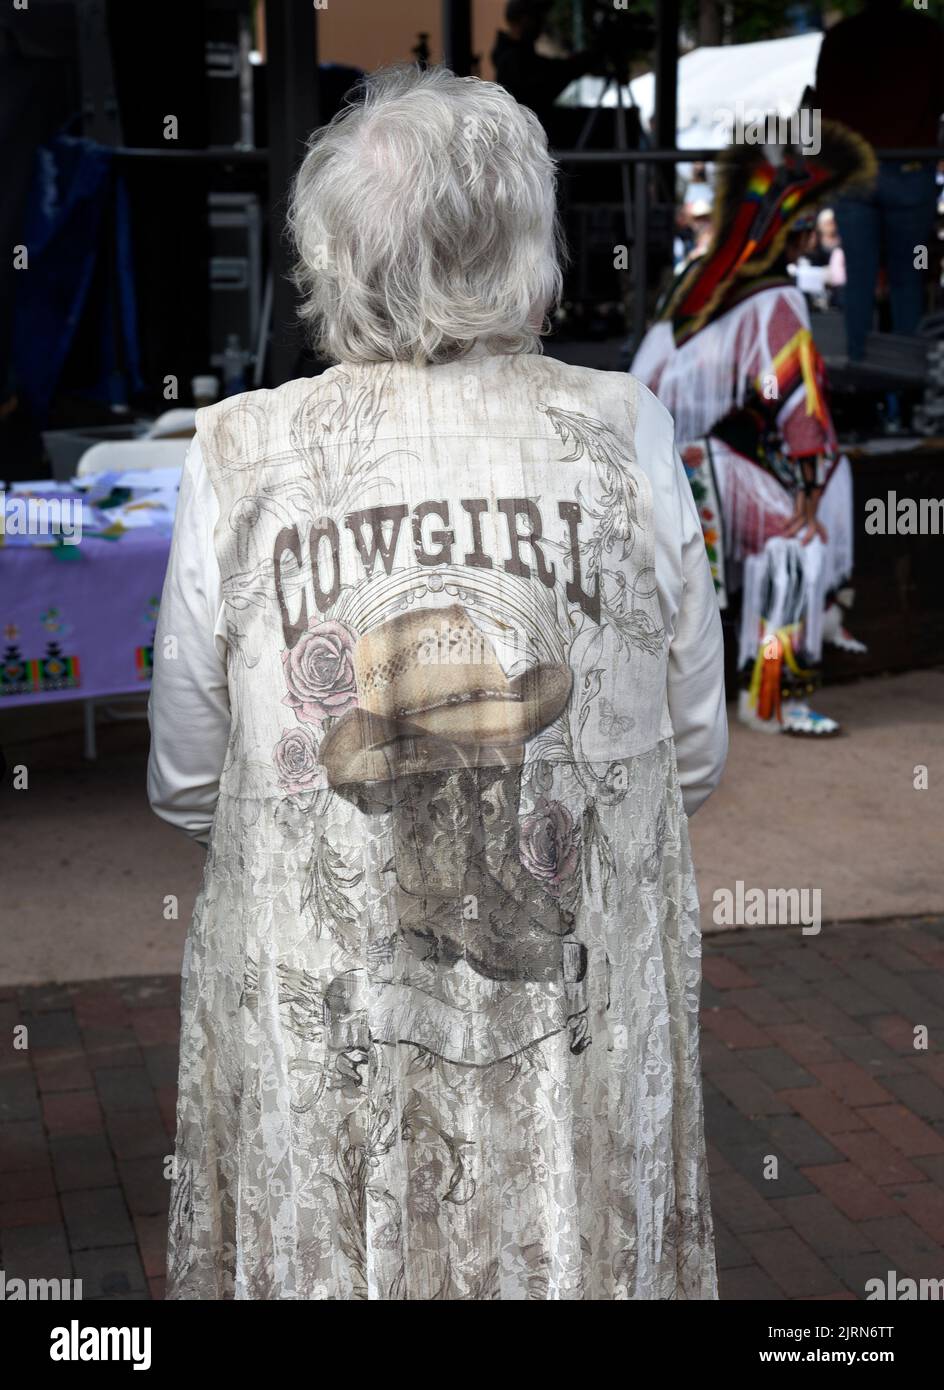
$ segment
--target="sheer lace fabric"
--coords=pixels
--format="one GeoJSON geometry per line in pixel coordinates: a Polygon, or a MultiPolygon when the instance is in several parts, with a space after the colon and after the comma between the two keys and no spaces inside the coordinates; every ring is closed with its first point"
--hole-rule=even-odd
{"type": "MultiPolygon", "coordinates": [[[[375,843],[363,844],[359,811],[328,793],[306,813],[230,797],[223,798],[185,963],[178,1149],[170,1232],[168,1297],[182,1299],[707,1299],[717,1295],[701,1114],[697,1021],[700,969],[697,898],[670,740],[625,764],[625,796],[585,817],[580,828],[585,859],[570,944],[578,945],[553,981],[487,980],[466,965],[423,970],[397,936],[397,905],[383,868],[397,852],[393,812],[382,814],[375,843]],[[406,989],[443,1005],[438,1051],[399,1036],[395,994],[406,989]],[[324,919],[318,909],[336,895],[343,913],[324,919]],[[264,896],[245,897],[241,882],[267,886],[264,896]]],[[[574,770],[561,764],[542,794],[565,806],[575,791],[574,770]]],[[[460,918],[454,924],[460,952],[475,929],[460,918]]],[[[533,814],[536,782],[521,809],[533,814]]]]}
{"type": "Polygon", "coordinates": [[[176,1160],[169,1231],[167,1296],[172,1299],[501,1300],[716,1298],[701,1111],[697,1023],[700,959],[697,899],[667,698],[668,642],[655,585],[652,483],[634,459],[635,386],[624,374],[582,374],[550,362],[502,359],[423,371],[405,366],[331,369],[320,378],[238,398],[197,415],[202,449],[221,508],[215,536],[226,607],[231,731],[204,879],[185,954],[176,1160]]]}

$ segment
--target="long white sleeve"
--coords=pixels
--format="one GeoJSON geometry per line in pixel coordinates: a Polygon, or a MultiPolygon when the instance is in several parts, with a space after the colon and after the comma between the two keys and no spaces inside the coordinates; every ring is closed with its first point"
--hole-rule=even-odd
{"type": "Polygon", "coordinates": [[[207,843],[218,795],[219,781],[229,739],[230,719],[226,669],[225,613],[222,601],[220,576],[212,538],[219,507],[196,438],[188,451],[182,475],[173,535],[155,637],[152,684],[148,707],[151,738],[147,785],[150,804],[155,813],[202,843],[207,843]]]}
{"type": "Polygon", "coordinates": [[[719,783],[727,754],[728,736],[725,702],[723,640],[719,609],[708,562],[697,507],[675,444],[675,434],[671,416],[651,392],[639,383],[635,444],[638,464],[646,471],[652,485],[656,535],[656,581],[663,620],[670,642],[668,672],[668,702],[673,725],[680,782],[686,813],[692,816],[719,783]]]}

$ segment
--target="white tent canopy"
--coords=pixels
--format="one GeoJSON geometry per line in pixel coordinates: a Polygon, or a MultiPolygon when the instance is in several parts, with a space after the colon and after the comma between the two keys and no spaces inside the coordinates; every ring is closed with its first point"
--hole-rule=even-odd
{"type": "MultiPolygon", "coordinates": [[[[822,32],[812,32],[775,40],[696,49],[682,56],[679,62],[677,143],[680,148],[721,148],[730,142],[733,121],[740,111],[748,121],[773,111],[786,117],[796,110],[806,85],[813,85],[822,32]]],[[[636,103],[647,126],[654,115],[655,79],[651,72],[634,79],[623,93],[625,101],[636,103]]],[[[605,82],[598,77],[584,77],[571,84],[559,99],[563,105],[596,106],[605,82]]],[[[616,93],[612,84],[606,91],[601,104],[607,107],[616,105],[616,93]]]]}

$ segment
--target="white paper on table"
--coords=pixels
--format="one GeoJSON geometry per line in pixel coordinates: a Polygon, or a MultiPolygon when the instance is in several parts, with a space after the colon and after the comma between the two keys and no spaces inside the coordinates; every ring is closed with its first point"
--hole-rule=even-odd
{"type": "Polygon", "coordinates": [[[116,485],[149,492],[164,492],[171,489],[175,491],[179,488],[183,467],[182,462],[180,466],[148,470],[130,470],[116,474],[116,485]]]}
{"type": "Polygon", "coordinates": [[[182,471],[182,465],[157,469],[146,469],[118,471],[81,476],[73,479],[72,483],[87,491],[92,489],[106,491],[113,487],[125,487],[137,492],[163,492],[170,489],[176,491],[179,487],[182,471]]]}
{"type": "Polygon", "coordinates": [[[113,522],[118,522],[127,529],[136,529],[148,527],[172,527],[176,508],[177,495],[176,491],[165,491],[131,499],[119,507],[108,509],[107,514],[113,522]]]}
{"type": "Polygon", "coordinates": [[[61,494],[68,491],[71,485],[52,479],[43,479],[32,481],[15,481],[10,484],[9,494],[34,494],[57,493],[61,494]]]}

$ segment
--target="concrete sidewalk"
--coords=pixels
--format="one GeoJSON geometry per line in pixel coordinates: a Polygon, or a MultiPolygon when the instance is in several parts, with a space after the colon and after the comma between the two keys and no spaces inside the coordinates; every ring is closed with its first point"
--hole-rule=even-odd
{"type": "MultiPolygon", "coordinates": [[[[821,889],[824,920],[859,920],[944,911],[944,672],[926,671],[827,689],[821,706],[845,720],[850,736],[815,744],[747,732],[732,720],[731,752],[724,782],[691,824],[706,933],[712,931],[713,892],[742,882],[750,888],[809,887],[821,889]],[[928,767],[929,790],[914,790],[914,767],[928,767]]],[[[147,730],[143,722],[106,725],[101,729],[99,762],[83,762],[78,708],[56,710],[61,732],[49,737],[50,710],[6,714],[3,741],[9,764],[24,763],[29,771],[29,791],[0,791],[0,866],[6,925],[0,937],[0,985],[14,985],[178,972],[183,940],[205,858],[203,850],[152,816],[145,797],[147,730]],[[177,899],[177,919],[164,917],[169,897],[177,899]]]]}
{"type": "Polygon", "coordinates": [[[944,911],[944,671],[922,671],[826,688],[818,698],[816,707],[840,720],[847,734],[819,742],[753,733],[737,723],[733,704],[728,706],[731,734],[729,760],[721,786],[690,824],[701,901],[703,931],[711,932],[714,889],[733,889],[737,880],[757,888],[820,888],[824,921],[848,921],[944,911]],[[915,768],[927,769],[927,791],[915,788],[915,768]]]}
{"type": "MultiPolygon", "coordinates": [[[[927,920],[827,927],[818,938],[785,929],[717,934],[705,941],[702,1034],[706,1119],[721,1297],[728,1300],[864,1299],[869,1280],[944,1279],[944,917],[927,920]],[[929,1028],[930,1048],[915,1051],[914,1026],[929,1028]]],[[[0,1056],[0,1262],[8,1278],[81,1278],[86,1299],[140,1299],[163,1296],[169,1161],[174,1143],[178,978],[169,976],[0,991],[0,1035],[9,1040],[16,1023],[27,1024],[30,1048],[0,1056]]]]}

